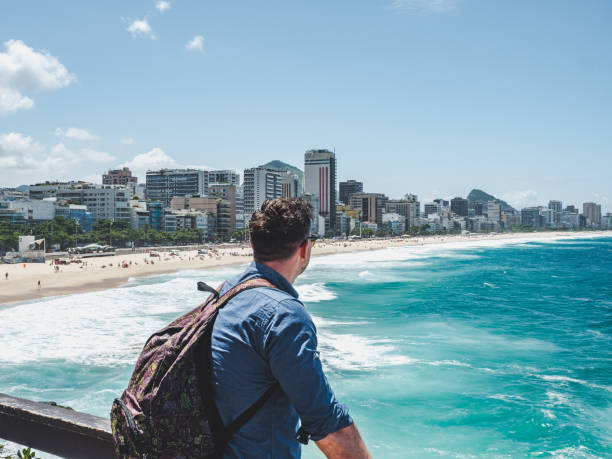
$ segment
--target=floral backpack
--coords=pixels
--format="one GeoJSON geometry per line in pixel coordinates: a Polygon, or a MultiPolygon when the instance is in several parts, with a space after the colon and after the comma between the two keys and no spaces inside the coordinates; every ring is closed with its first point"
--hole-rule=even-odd
{"type": "Polygon", "coordinates": [[[250,407],[228,425],[224,427],[212,397],[212,388],[210,380],[211,338],[213,326],[219,310],[231,299],[245,290],[261,287],[278,288],[270,282],[262,278],[254,278],[238,284],[220,297],[216,290],[202,282],[198,282],[198,289],[212,294],[207,301],[154,334],[149,338],[140,354],[128,386],[120,398],[115,399],[110,415],[113,436],[117,458],[138,458],[215,458],[222,457],[224,447],[234,433],[251,418],[272,394],[279,385],[273,385],[250,407]]]}

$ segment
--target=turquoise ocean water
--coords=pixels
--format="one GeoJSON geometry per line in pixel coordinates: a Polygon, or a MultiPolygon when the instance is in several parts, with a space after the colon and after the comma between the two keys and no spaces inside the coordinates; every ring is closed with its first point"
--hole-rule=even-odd
{"type": "MultiPolygon", "coordinates": [[[[495,241],[398,248],[372,252],[317,257],[296,285],[317,326],[322,360],[338,398],[347,404],[375,458],[487,458],[532,457],[579,458],[612,457],[612,237],[606,238],[500,242],[495,241]]],[[[147,336],[196,304],[203,298],[195,289],[196,279],[216,283],[241,270],[234,267],[213,271],[189,271],[133,281],[125,288],[46,299],[0,308],[0,392],[37,400],[51,400],[105,417],[113,400],[126,385],[136,358],[147,336]]],[[[322,457],[314,446],[304,449],[304,458],[322,457]]]]}

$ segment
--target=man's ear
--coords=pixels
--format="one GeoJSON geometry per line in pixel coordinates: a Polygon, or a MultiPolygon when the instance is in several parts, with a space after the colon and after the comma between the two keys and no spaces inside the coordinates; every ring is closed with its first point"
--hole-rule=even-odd
{"type": "Polygon", "coordinates": [[[310,242],[311,241],[307,240],[299,247],[299,254],[301,258],[307,258],[308,244],[309,246],[310,242]]]}

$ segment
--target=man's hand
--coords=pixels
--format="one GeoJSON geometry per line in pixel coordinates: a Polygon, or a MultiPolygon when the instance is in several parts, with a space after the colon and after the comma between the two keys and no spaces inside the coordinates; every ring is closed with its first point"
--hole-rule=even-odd
{"type": "Polygon", "coordinates": [[[330,434],[318,441],[316,443],[320,450],[330,459],[350,458],[353,459],[372,459],[355,425],[355,423],[330,434]]]}

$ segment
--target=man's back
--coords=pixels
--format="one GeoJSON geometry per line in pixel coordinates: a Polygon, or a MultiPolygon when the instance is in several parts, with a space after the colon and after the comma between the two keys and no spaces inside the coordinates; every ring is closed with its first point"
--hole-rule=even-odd
{"type": "Polygon", "coordinates": [[[296,437],[300,418],[304,429],[309,432],[315,441],[353,423],[345,407],[338,403],[323,373],[317,351],[316,330],[309,315],[297,298],[297,293],[285,278],[264,264],[253,262],[245,272],[224,284],[221,294],[241,281],[256,277],[265,277],[280,289],[258,288],[244,292],[233,299],[219,312],[212,334],[212,375],[213,395],[224,424],[228,424],[258,399],[278,381],[280,386],[254,417],[233,436],[226,450],[226,457],[300,457],[301,449],[296,437]]]}

